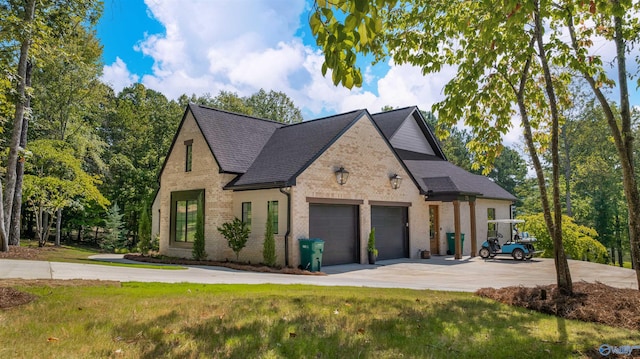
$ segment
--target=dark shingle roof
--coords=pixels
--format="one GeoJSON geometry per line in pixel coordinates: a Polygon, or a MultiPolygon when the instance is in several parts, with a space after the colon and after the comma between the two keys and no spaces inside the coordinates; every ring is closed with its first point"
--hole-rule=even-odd
{"type": "Polygon", "coordinates": [[[402,124],[406,118],[412,114],[416,110],[416,106],[404,108],[378,113],[372,115],[372,117],[384,135],[387,139],[391,139],[395,133],[402,124]]]}
{"type": "Polygon", "coordinates": [[[426,192],[430,190],[435,194],[456,192],[462,194],[478,194],[485,198],[511,200],[515,200],[517,198],[485,176],[477,175],[471,173],[447,161],[404,160],[406,164],[413,176],[422,180],[417,183],[426,186],[422,189],[426,192]]]}
{"type": "Polygon", "coordinates": [[[276,130],[248,170],[236,180],[228,185],[227,188],[237,189],[248,188],[261,188],[287,186],[295,184],[295,177],[305,169],[321,154],[343,133],[362,116],[366,114],[366,110],[359,110],[316,120],[299,123],[282,127],[276,130]]]}
{"type": "Polygon", "coordinates": [[[189,108],[193,114],[195,119],[219,165],[222,172],[239,173],[246,172],[276,130],[285,125],[276,122],[210,108],[190,103],[189,108]]]}

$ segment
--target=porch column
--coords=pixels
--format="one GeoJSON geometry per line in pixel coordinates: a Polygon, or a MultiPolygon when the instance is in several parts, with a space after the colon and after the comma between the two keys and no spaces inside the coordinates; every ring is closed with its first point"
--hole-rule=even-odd
{"type": "Polygon", "coordinates": [[[475,257],[477,255],[476,228],[476,203],[475,198],[474,198],[469,201],[470,209],[470,214],[471,236],[471,257],[475,257]]]}
{"type": "Polygon", "coordinates": [[[462,257],[461,235],[460,222],[460,200],[453,200],[454,211],[454,215],[455,245],[455,254],[454,259],[461,259],[462,257]]]}

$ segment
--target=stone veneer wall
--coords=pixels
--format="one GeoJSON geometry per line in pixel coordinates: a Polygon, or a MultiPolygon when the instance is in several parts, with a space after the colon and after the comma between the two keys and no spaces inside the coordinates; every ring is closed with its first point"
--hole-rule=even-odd
{"type": "Polygon", "coordinates": [[[423,197],[387,144],[368,117],[364,117],[359,120],[297,178],[297,185],[292,187],[292,213],[294,213],[290,246],[290,263],[295,266],[299,263],[298,239],[309,237],[309,204],[306,197],[333,199],[364,200],[360,207],[360,225],[359,232],[361,259],[362,264],[367,261],[366,247],[371,225],[371,206],[369,201],[410,202],[409,213],[409,253],[412,258],[416,258],[418,249],[425,249],[429,247],[428,217],[428,208],[423,197]],[[334,173],[341,166],[350,172],[348,182],[342,186],[337,184],[334,173]],[[390,186],[389,177],[395,172],[403,178],[401,187],[394,191],[390,186]]]}
{"type": "Polygon", "coordinates": [[[216,229],[219,225],[234,218],[233,207],[233,192],[221,189],[233,179],[233,175],[219,173],[219,168],[203,136],[190,112],[189,112],[176,139],[174,146],[166,161],[165,167],[160,179],[159,203],[160,207],[160,253],[171,256],[191,258],[191,248],[181,248],[170,244],[170,210],[171,192],[178,191],[205,189],[205,199],[205,248],[208,254],[208,259],[221,260],[235,258],[235,254],[228,248],[226,241],[216,229]],[[192,149],[192,171],[185,172],[186,148],[184,142],[188,140],[193,140],[192,149]]]}

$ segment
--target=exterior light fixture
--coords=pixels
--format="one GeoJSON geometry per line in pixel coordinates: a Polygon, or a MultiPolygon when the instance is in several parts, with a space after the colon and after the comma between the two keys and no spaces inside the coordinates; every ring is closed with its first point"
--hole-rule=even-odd
{"type": "Polygon", "coordinates": [[[344,167],[340,167],[337,171],[335,171],[336,180],[339,185],[343,185],[346,184],[347,181],[349,176],[349,172],[344,169],[344,167]]]}
{"type": "Polygon", "coordinates": [[[401,184],[402,180],[402,176],[401,178],[398,174],[395,174],[391,176],[390,179],[391,188],[394,189],[394,190],[399,188],[401,184]]]}

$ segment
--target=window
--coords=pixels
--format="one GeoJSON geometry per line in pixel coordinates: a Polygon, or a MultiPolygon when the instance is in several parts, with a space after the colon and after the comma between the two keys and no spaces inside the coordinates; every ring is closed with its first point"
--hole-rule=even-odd
{"type": "Polygon", "coordinates": [[[242,222],[246,224],[248,228],[251,228],[252,214],[251,212],[252,204],[251,202],[243,202],[242,205],[242,222]]]}
{"type": "MultiPolygon", "coordinates": [[[[496,230],[496,224],[494,223],[488,223],[488,233],[489,237],[493,237],[497,235],[496,230]]],[[[487,219],[490,220],[494,220],[496,219],[495,208],[488,208],[487,211],[487,219]]]]}
{"type": "Polygon", "coordinates": [[[187,140],[186,142],[185,140],[186,151],[186,155],[185,164],[186,162],[185,171],[187,172],[191,172],[192,168],[192,146],[193,140],[187,140]]]}
{"type": "Polygon", "coordinates": [[[204,211],[203,204],[204,190],[195,190],[193,191],[187,191],[173,192],[171,195],[171,233],[170,231],[171,242],[180,243],[190,243],[194,241],[196,232],[198,209],[204,211]]]}
{"type": "Polygon", "coordinates": [[[272,223],[274,230],[274,234],[278,234],[278,201],[269,201],[268,204],[268,210],[272,215],[272,223]]]}

